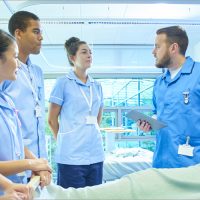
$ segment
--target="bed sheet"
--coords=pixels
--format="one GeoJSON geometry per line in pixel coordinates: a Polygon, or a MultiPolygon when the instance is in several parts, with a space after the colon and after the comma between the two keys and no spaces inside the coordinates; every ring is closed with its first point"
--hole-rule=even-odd
{"type": "Polygon", "coordinates": [[[139,148],[119,148],[107,154],[106,153],[106,158],[104,163],[103,172],[103,180],[106,181],[110,181],[121,178],[122,176],[138,171],[153,167],[152,166],[152,162],[153,152],[150,151],[145,149],[139,148]]]}
{"type": "Polygon", "coordinates": [[[56,200],[61,199],[78,199],[76,200],[85,199],[92,199],[110,200],[117,199],[115,200],[124,199],[142,200],[146,199],[153,200],[151,199],[158,200],[162,199],[169,200],[173,200],[178,199],[182,200],[195,199],[200,199],[200,180],[199,176],[200,172],[200,165],[190,167],[186,168],[162,169],[156,169],[152,168],[127,175],[120,179],[106,183],[97,186],[81,188],[77,189],[71,188],[65,189],[59,186],[52,184],[44,188],[43,191],[34,199],[52,199],[56,200]]]}

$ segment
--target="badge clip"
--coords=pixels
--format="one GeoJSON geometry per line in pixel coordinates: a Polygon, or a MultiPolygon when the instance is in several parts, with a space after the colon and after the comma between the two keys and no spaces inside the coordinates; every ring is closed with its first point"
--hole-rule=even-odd
{"type": "Polygon", "coordinates": [[[38,103],[35,107],[35,116],[37,117],[41,117],[42,115],[42,111],[40,106],[39,105],[38,103]]]}
{"type": "Polygon", "coordinates": [[[190,138],[188,135],[186,138],[186,144],[184,145],[189,146],[189,142],[190,138]]]}
{"type": "Polygon", "coordinates": [[[189,103],[189,91],[185,91],[184,93],[183,91],[184,103],[187,104],[189,103]]]}

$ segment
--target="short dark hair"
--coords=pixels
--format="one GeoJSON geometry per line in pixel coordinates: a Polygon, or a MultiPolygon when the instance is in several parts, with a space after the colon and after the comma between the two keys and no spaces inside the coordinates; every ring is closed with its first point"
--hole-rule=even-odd
{"type": "Polygon", "coordinates": [[[35,20],[39,21],[40,20],[39,17],[32,13],[27,11],[19,11],[15,13],[11,16],[11,17],[8,24],[8,28],[11,35],[12,33],[13,37],[16,29],[21,29],[19,30],[25,31],[26,29],[29,25],[29,21],[31,20],[35,20]]]}
{"type": "Polygon", "coordinates": [[[4,57],[4,53],[8,50],[9,46],[15,42],[15,38],[14,37],[10,35],[6,32],[0,29],[0,59],[3,59],[4,57]]]}
{"type": "Polygon", "coordinates": [[[187,49],[189,41],[188,38],[186,31],[181,27],[179,26],[169,26],[171,27],[167,27],[159,29],[158,29],[156,33],[158,34],[156,35],[161,34],[166,34],[168,42],[171,44],[176,43],[178,44],[180,49],[180,53],[184,56],[187,49]]]}
{"type": "Polygon", "coordinates": [[[76,37],[73,37],[69,38],[67,41],[66,39],[65,45],[64,45],[67,52],[68,59],[71,66],[75,66],[74,65],[70,59],[70,55],[71,56],[77,55],[76,54],[80,45],[84,44],[88,44],[84,41],[82,41],[78,38],[76,37]]]}

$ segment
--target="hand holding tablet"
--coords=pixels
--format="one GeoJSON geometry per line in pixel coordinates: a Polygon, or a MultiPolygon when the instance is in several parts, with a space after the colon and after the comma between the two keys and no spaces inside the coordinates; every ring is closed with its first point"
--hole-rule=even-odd
{"type": "Polygon", "coordinates": [[[134,110],[130,111],[126,116],[126,117],[131,119],[137,122],[139,120],[148,122],[150,125],[152,130],[158,130],[167,126],[166,124],[153,118],[138,111],[134,110]]]}

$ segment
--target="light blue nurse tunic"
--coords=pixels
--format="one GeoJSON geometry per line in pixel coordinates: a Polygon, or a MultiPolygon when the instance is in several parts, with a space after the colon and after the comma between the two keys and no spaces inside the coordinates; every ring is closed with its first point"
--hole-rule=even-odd
{"type": "Polygon", "coordinates": [[[186,60],[178,74],[171,80],[170,75],[168,69],[164,74],[157,78],[155,82],[153,94],[153,102],[154,108],[153,113],[157,115],[158,119],[166,123],[167,127],[162,129],[157,133],[156,148],[155,153],[154,151],[153,167],[160,168],[168,168],[185,167],[199,163],[200,163],[200,63],[194,61],[189,57],[187,57],[186,60]],[[189,144],[194,148],[193,152],[193,156],[190,156],[178,154],[178,149],[180,145],[186,144],[186,139],[189,135],[189,144]]]}
{"type": "MultiPolygon", "coordinates": [[[[0,161],[2,161],[19,160],[24,159],[24,149],[22,136],[20,128],[20,123],[19,119],[17,115],[17,111],[11,99],[1,91],[0,94],[0,139],[0,161]]],[[[24,176],[12,175],[7,177],[9,178],[9,179],[16,183],[24,183],[24,176]]],[[[1,194],[3,192],[1,191],[0,191],[1,194]]]]}
{"type": "Polygon", "coordinates": [[[25,140],[25,146],[27,146],[29,150],[33,152],[38,158],[47,158],[45,138],[45,114],[44,91],[44,87],[43,74],[41,68],[31,63],[29,58],[26,65],[21,62],[17,75],[17,79],[14,81],[5,81],[2,86],[2,90],[12,99],[16,107],[19,112],[19,118],[21,122],[21,126],[23,137],[25,140]],[[36,116],[35,111],[36,103],[38,103],[41,109],[41,116],[39,117],[36,116]]]}
{"type": "Polygon", "coordinates": [[[89,100],[90,98],[90,85],[92,90],[92,104],[91,115],[97,117],[100,109],[103,105],[103,97],[101,85],[89,76],[86,83],[84,83],[78,79],[72,70],[65,76],[58,79],[51,93],[49,101],[58,105],[61,106],[61,109],[59,117],[59,129],[57,137],[57,145],[56,149],[55,158],[56,162],[61,164],[76,165],[88,165],[104,161],[104,153],[102,143],[102,137],[98,125],[92,124],[86,124],[86,118],[89,114],[89,107],[81,91],[81,89],[89,100]]]}

